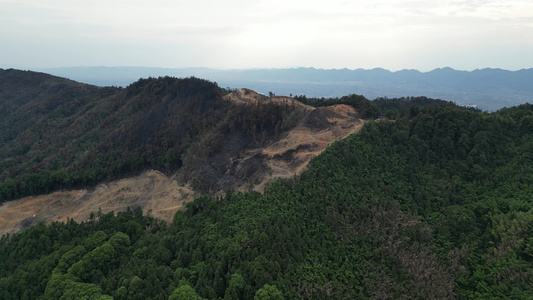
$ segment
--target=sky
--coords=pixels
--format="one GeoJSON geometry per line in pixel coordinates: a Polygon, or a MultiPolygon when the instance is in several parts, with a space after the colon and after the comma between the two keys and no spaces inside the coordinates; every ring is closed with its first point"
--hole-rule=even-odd
{"type": "Polygon", "coordinates": [[[310,0],[153,0],[149,1],[129,0],[0,0],[0,68],[15,68],[24,69],[81,66],[139,66],[172,68],[205,67],[227,69],[311,67],[326,69],[370,69],[378,67],[391,70],[414,69],[425,71],[443,67],[451,67],[458,70],[472,70],[490,67],[514,70],[533,67],[533,1],[529,0],[337,0],[320,1],[310,0]]]}

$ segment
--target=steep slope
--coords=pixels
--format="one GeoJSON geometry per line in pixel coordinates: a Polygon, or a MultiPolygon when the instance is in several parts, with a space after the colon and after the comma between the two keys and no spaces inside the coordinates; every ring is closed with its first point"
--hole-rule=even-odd
{"type": "MultiPolygon", "coordinates": [[[[78,149],[70,150],[68,144],[75,143],[84,136],[97,135],[89,130],[97,126],[99,120],[109,113],[105,98],[116,93],[119,89],[109,88],[101,88],[83,84],[45,74],[25,71],[0,69],[0,158],[2,162],[0,166],[0,180],[3,181],[22,172],[29,173],[33,170],[40,169],[54,169],[56,165],[63,163],[57,158],[63,155],[63,160],[70,155],[75,155],[84,150],[82,145],[78,145],[78,149]],[[102,102],[101,109],[91,109],[96,102],[102,102]]],[[[1,192],[0,201],[5,194],[1,192]]]]}
{"type": "Polygon", "coordinates": [[[242,163],[251,158],[259,158],[265,166],[267,172],[260,181],[256,180],[255,190],[262,191],[271,178],[288,177],[299,174],[306,168],[309,161],[324,150],[326,146],[337,140],[344,139],[349,135],[358,131],[364,125],[364,120],[357,118],[357,112],[353,107],[346,105],[335,105],[317,108],[302,103],[292,98],[279,96],[268,98],[248,89],[238,89],[223,97],[237,104],[251,106],[275,104],[297,108],[289,118],[288,122],[297,122],[293,128],[287,131],[277,140],[259,149],[248,149],[244,157],[236,161],[237,165],[242,163]]]}
{"type": "MultiPolygon", "coordinates": [[[[363,123],[353,107],[345,105],[315,108],[288,97],[266,97],[249,90],[241,89],[222,96],[222,90],[212,83],[197,78],[182,79],[168,78],[142,79],[125,89],[110,89],[106,97],[85,96],[84,88],[100,92],[99,88],[82,85],[83,89],[50,106],[50,112],[37,119],[17,127],[19,132],[2,147],[5,158],[2,162],[0,193],[4,200],[15,199],[29,194],[34,195],[0,206],[0,225],[4,233],[13,232],[31,223],[58,221],[69,219],[86,220],[90,213],[100,209],[104,212],[124,210],[128,207],[140,207],[146,212],[151,209],[153,215],[170,221],[174,213],[185,202],[202,193],[218,194],[231,189],[242,190],[252,188],[261,191],[272,178],[293,176],[305,170],[310,159],[324,150],[326,146],[359,130],[363,123]],[[48,121],[67,104],[72,106],[73,111],[55,123],[48,121]],[[9,152],[10,144],[15,147],[25,141],[30,149],[26,152],[9,152]],[[70,103],[79,98],[87,99],[82,106],[70,103]],[[37,130],[40,134],[26,134],[37,130]]],[[[24,112],[28,115],[36,114],[36,108],[54,95],[50,90],[41,91],[28,101],[33,104],[24,112]]],[[[75,83],[41,74],[41,80],[75,83]]],[[[27,74],[13,71],[18,76],[13,81],[23,81],[27,74]]],[[[6,110],[6,118],[18,108],[15,104],[10,111],[6,110]]],[[[25,90],[27,86],[17,87],[25,90]]]]}

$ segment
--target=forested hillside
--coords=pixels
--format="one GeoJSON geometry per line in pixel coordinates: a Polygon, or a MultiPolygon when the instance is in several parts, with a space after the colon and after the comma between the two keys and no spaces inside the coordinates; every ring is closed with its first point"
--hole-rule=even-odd
{"type": "Polygon", "coordinates": [[[267,97],[246,89],[227,90],[219,88],[216,83],[196,78],[179,79],[170,77],[141,79],[124,89],[111,87],[99,88],[44,74],[12,70],[0,70],[0,100],[2,125],[0,151],[0,202],[12,200],[0,209],[0,234],[13,233],[33,224],[75,218],[77,222],[87,220],[91,211],[116,212],[139,206],[146,212],[153,209],[154,216],[170,221],[176,210],[201,193],[221,193],[228,189],[242,190],[252,188],[261,192],[272,178],[293,176],[306,169],[310,159],[323,151],[327,145],[360,130],[366,120],[360,118],[375,118],[380,110],[364,97],[355,95],[324,101],[313,100],[314,106],[331,106],[315,108],[288,97],[271,95],[267,97]]]}
{"type": "MultiPolygon", "coordinates": [[[[299,176],[273,181],[263,193],[227,191],[224,196],[203,196],[188,204],[186,210],[176,213],[173,223],[167,224],[135,210],[115,215],[96,212],[91,220],[82,223],[70,222],[35,226],[15,235],[3,237],[0,243],[0,298],[5,299],[183,299],[325,299],[399,298],[404,299],[492,298],[528,299],[533,292],[533,105],[527,104],[490,114],[424,98],[382,99],[375,105],[390,118],[367,123],[360,132],[333,144],[311,162],[311,168],[299,176]]],[[[136,138],[120,141],[135,150],[136,138]]],[[[153,81],[139,81],[138,86],[145,88],[153,81]]],[[[205,106],[197,105],[200,114],[205,106]]],[[[153,163],[149,155],[144,162],[153,163]]]]}

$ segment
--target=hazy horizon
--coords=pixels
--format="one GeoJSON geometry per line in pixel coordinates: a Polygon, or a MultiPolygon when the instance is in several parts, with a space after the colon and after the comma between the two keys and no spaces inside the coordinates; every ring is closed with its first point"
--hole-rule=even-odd
{"type": "Polygon", "coordinates": [[[239,71],[262,70],[284,70],[305,69],[328,70],[351,70],[349,71],[362,70],[368,71],[375,70],[379,70],[379,69],[391,72],[410,71],[417,71],[423,73],[431,72],[436,70],[449,69],[460,71],[470,72],[478,70],[491,69],[498,69],[506,71],[516,71],[533,69],[533,67],[526,67],[518,69],[509,69],[494,67],[483,67],[465,70],[466,69],[458,69],[448,66],[441,66],[426,70],[421,70],[413,68],[406,68],[394,70],[381,67],[365,68],[349,68],[345,67],[341,68],[320,68],[311,66],[305,67],[301,66],[287,67],[276,67],[270,68],[266,67],[262,68],[218,68],[198,66],[186,67],[159,67],[153,66],[131,65],[110,66],[104,65],[71,65],[73,66],[53,67],[40,67],[26,68],[25,70],[35,71],[55,69],[84,68],[106,68],[113,69],[127,68],[150,69],[163,69],[175,70],[198,69],[203,69],[217,71],[239,71]]]}
{"type": "Polygon", "coordinates": [[[319,69],[368,69],[381,68],[393,71],[414,69],[425,72],[444,67],[467,71],[486,68],[513,70],[533,68],[533,2],[521,0],[493,1],[446,0],[435,2],[416,0],[348,1],[250,1],[234,0],[222,1],[204,0],[192,2],[160,0],[149,3],[137,0],[108,2],[100,1],[85,2],[58,0],[41,1],[33,0],[0,0],[0,37],[4,43],[0,50],[0,68],[30,69],[84,66],[140,66],[166,68],[206,67],[216,69],[240,69],[313,67],[319,69]]]}

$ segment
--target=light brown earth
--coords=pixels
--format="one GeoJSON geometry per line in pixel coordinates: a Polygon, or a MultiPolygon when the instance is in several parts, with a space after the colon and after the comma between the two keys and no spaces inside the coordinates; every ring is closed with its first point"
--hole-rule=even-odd
{"type": "MultiPolygon", "coordinates": [[[[138,176],[100,184],[93,189],[59,191],[45,195],[28,197],[4,203],[0,206],[0,235],[17,232],[24,227],[42,222],[49,223],[55,221],[64,222],[68,219],[73,219],[78,222],[88,220],[91,213],[99,210],[103,213],[124,211],[128,208],[141,207],[145,213],[151,210],[151,215],[171,222],[176,211],[182,208],[186,202],[191,201],[200,194],[191,189],[188,185],[177,181],[178,174],[168,177],[159,171],[151,170],[138,176]]],[[[277,96],[269,98],[247,89],[239,89],[225,96],[226,99],[242,105],[258,105],[269,103],[294,106],[303,112],[304,117],[293,129],[285,133],[280,139],[261,149],[248,149],[237,160],[243,161],[252,156],[260,155],[268,169],[260,184],[254,185],[254,190],[262,192],[270,180],[279,177],[289,177],[299,174],[308,168],[309,161],[324,150],[330,144],[360,130],[365,121],[357,118],[357,113],[352,107],[344,105],[316,108],[304,104],[288,97],[277,96]]],[[[250,187],[247,185],[234,188],[243,190],[250,187]]]]}
{"type": "MultiPolygon", "coordinates": [[[[271,176],[264,179],[262,183],[256,186],[253,190],[263,191],[265,186],[271,178],[284,177],[284,178],[299,174],[307,169],[309,161],[314,157],[318,155],[330,144],[335,141],[346,138],[351,134],[360,130],[364,123],[363,121],[350,117],[345,118],[330,118],[329,120],[334,126],[318,131],[314,131],[310,130],[304,126],[298,126],[289,132],[285,137],[262,150],[261,153],[266,156],[265,160],[267,165],[271,170],[271,176]]],[[[353,111],[352,107],[344,105],[345,107],[336,106],[340,109],[345,109],[353,111]]]]}
{"type": "Polygon", "coordinates": [[[281,96],[267,97],[249,89],[241,88],[234,91],[224,96],[225,99],[233,102],[237,104],[249,105],[253,105],[275,103],[281,105],[286,105],[295,106],[300,109],[307,110],[312,110],[316,108],[306,105],[301,102],[289,97],[281,96]]]}
{"type": "Polygon", "coordinates": [[[85,189],[81,190],[59,191],[45,195],[27,197],[17,200],[4,203],[0,207],[0,235],[19,231],[22,227],[42,222],[49,223],[55,221],[64,222],[68,219],[73,219],[78,222],[88,220],[91,212],[96,212],[100,209],[102,213],[123,211],[129,208],[141,207],[146,214],[150,210],[152,216],[161,218],[167,221],[171,221],[175,212],[187,202],[193,200],[196,195],[189,187],[178,184],[174,179],[154,170],[150,170],[138,176],[134,177],[97,185],[94,189],[89,190],[85,189]]]}
{"type": "MultiPolygon", "coordinates": [[[[267,166],[270,168],[269,173],[260,184],[254,186],[254,190],[262,192],[271,179],[281,177],[285,178],[297,175],[307,169],[309,161],[323,151],[332,142],[343,139],[360,130],[365,121],[357,118],[357,112],[353,107],[342,104],[319,108],[311,107],[291,98],[280,96],[268,98],[248,89],[238,89],[224,97],[238,104],[249,105],[256,105],[262,103],[277,103],[281,105],[291,105],[303,111],[306,115],[302,121],[279,140],[262,149],[250,151],[246,157],[254,156],[258,151],[262,154],[267,166]],[[326,120],[326,125],[315,127],[313,123],[313,118],[326,120]]],[[[248,188],[244,185],[241,189],[248,188]]]]}

